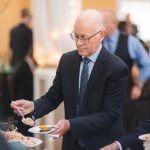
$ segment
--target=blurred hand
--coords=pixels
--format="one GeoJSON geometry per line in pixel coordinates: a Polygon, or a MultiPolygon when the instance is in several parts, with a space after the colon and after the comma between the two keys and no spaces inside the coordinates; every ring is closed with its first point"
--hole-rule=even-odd
{"type": "Polygon", "coordinates": [[[34,110],[34,103],[28,100],[23,99],[19,99],[21,100],[12,101],[10,105],[11,107],[14,111],[14,113],[16,113],[19,117],[20,115],[20,114],[17,110],[16,107],[18,107],[18,108],[22,113],[24,115],[26,115],[30,113],[34,110]]]}
{"type": "Polygon", "coordinates": [[[138,100],[138,97],[139,99],[142,93],[142,89],[140,88],[136,85],[134,85],[131,91],[131,99],[134,100],[138,100]]]}
{"type": "Polygon", "coordinates": [[[120,149],[117,143],[115,142],[113,143],[108,145],[104,147],[99,149],[100,150],[119,150],[120,149]]]}
{"type": "Polygon", "coordinates": [[[59,121],[58,122],[55,126],[56,129],[55,134],[59,134],[61,137],[63,135],[70,130],[70,124],[69,120],[63,119],[62,119],[59,121]]]}

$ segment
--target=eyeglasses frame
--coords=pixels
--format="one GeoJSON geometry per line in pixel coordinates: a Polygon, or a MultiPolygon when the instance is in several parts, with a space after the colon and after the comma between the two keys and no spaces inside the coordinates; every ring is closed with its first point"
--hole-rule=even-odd
{"type": "Polygon", "coordinates": [[[74,31],[70,33],[71,38],[75,41],[78,41],[80,38],[80,42],[81,41],[84,43],[87,41],[88,41],[102,31],[103,30],[98,30],[97,32],[86,38],[82,38],[82,40],[81,37],[75,38],[73,35],[74,31]]]}

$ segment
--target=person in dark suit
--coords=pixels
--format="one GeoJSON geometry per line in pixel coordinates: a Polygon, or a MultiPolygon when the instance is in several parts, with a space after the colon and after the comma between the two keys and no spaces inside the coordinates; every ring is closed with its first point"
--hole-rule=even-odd
{"type": "MultiPolygon", "coordinates": [[[[12,76],[11,77],[12,86],[13,92],[13,99],[19,99],[23,98],[26,99],[33,100],[33,72],[36,66],[33,56],[33,52],[32,47],[28,52],[28,53],[25,57],[25,58],[16,69],[12,76]]],[[[19,116],[15,116],[15,120],[16,118],[18,121],[17,127],[19,132],[20,132],[24,135],[29,136],[31,136],[34,135],[28,132],[29,126],[26,125],[22,123],[21,119],[23,118],[19,116]]]]}
{"type": "Polygon", "coordinates": [[[105,35],[105,29],[103,23],[103,18],[99,11],[91,9],[82,11],[80,15],[76,19],[73,32],[71,34],[72,39],[76,42],[77,50],[65,53],[61,57],[53,84],[45,95],[33,102],[22,99],[16,101],[10,105],[15,110],[13,111],[19,115],[16,109],[16,105],[24,115],[31,113],[34,115],[35,119],[39,118],[57,108],[60,103],[64,102],[65,118],[58,121],[55,126],[56,129],[55,133],[63,137],[63,141],[62,150],[96,150],[101,147],[122,136],[124,131],[121,118],[122,108],[123,102],[126,95],[126,87],[128,72],[128,68],[123,61],[116,56],[107,51],[101,44],[102,41],[105,35]]]}
{"type": "Polygon", "coordinates": [[[28,9],[23,9],[21,12],[21,23],[18,25],[12,28],[10,32],[10,47],[12,51],[12,55],[11,64],[13,68],[14,66],[14,69],[20,64],[27,54],[29,49],[32,45],[32,31],[29,27],[31,21],[31,17],[32,18],[30,13],[28,9]]]}
{"type": "Polygon", "coordinates": [[[126,149],[133,150],[144,150],[143,143],[140,139],[139,141],[139,136],[145,134],[150,133],[150,120],[147,120],[133,131],[130,133],[122,137],[116,141],[111,144],[104,147],[99,150],[128,150],[126,149]]]}

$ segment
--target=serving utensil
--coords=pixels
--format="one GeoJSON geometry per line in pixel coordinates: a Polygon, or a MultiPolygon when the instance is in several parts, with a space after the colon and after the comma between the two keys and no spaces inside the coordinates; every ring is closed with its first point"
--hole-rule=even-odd
{"type": "Polygon", "coordinates": [[[17,106],[15,106],[15,107],[19,113],[21,115],[22,119],[26,119],[25,118],[23,114],[17,106]]]}
{"type": "Polygon", "coordinates": [[[23,114],[16,105],[17,112],[18,111],[19,112],[22,118],[21,122],[22,121],[24,124],[31,126],[35,125],[34,124],[34,121],[30,118],[25,118],[23,114]]]}

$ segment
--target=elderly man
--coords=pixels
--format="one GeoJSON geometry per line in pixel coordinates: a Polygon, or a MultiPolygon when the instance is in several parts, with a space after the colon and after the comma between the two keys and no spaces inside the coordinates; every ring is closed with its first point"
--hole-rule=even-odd
{"type": "Polygon", "coordinates": [[[65,113],[65,118],[59,121],[55,126],[56,130],[55,133],[63,136],[63,141],[62,150],[96,150],[101,147],[110,143],[123,135],[123,130],[121,116],[123,100],[126,95],[126,85],[128,73],[128,69],[124,62],[106,50],[101,43],[103,41],[105,34],[105,28],[103,24],[103,18],[99,11],[93,10],[84,10],[76,19],[73,32],[71,34],[71,38],[76,42],[77,50],[66,53],[61,57],[54,81],[52,86],[45,95],[33,102],[22,99],[18,100],[11,104],[11,106],[17,114],[16,106],[17,106],[24,115],[32,113],[36,119],[56,109],[59,104],[64,101],[65,113]]]}

